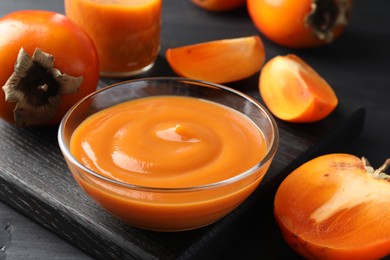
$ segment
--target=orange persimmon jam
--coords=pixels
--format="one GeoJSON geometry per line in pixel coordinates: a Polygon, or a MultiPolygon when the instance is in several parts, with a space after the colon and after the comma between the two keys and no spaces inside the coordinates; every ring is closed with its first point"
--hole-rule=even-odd
{"type": "Polygon", "coordinates": [[[161,13],[161,0],[64,0],[66,15],[80,25],[90,36],[95,44],[99,55],[100,75],[112,77],[124,77],[139,74],[149,69],[153,64],[157,56],[160,49],[161,13]]]}
{"type": "Polygon", "coordinates": [[[89,169],[102,176],[113,181],[109,182],[92,175],[82,174],[74,174],[75,178],[84,190],[110,212],[126,222],[139,227],[153,230],[172,231],[191,229],[206,225],[216,221],[236,208],[257,186],[265,174],[270,162],[266,162],[266,166],[257,168],[256,173],[247,178],[242,178],[236,181],[228,181],[237,176],[252,169],[265,157],[269,150],[263,134],[257,125],[245,115],[233,109],[213,102],[191,97],[175,96],[153,96],[123,102],[100,111],[88,117],[74,130],[70,140],[70,151],[75,158],[89,169]]]}

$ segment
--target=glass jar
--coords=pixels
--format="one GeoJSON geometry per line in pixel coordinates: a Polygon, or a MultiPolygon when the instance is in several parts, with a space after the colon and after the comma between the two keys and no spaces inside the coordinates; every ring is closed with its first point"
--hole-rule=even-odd
{"type": "Polygon", "coordinates": [[[99,55],[100,75],[104,77],[126,77],[140,74],[146,71],[152,67],[160,49],[161,15],[162,0],[64,0],[65,12],[67,16],[81,26],[89,35],[95,44],[99,55]]]}

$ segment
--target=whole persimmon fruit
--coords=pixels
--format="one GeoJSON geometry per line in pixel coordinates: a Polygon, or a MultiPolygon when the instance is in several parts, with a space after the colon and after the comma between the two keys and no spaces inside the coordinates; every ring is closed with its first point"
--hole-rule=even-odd
{"type": "Polygon", "coordinates": [[[263,35],[272,41],[280,45],[292,48],[309,48],[329,44],[341,36],[349,22],[353,4],[352,0],[291,0],[247,0],[247,9],[254,24],[263,35]]]}
{"type": "Polygon", "coordinates": [[[0,19],[0,88],[0,117],[18,126],[27,126],[53,124],[58,123],[70,107],[81,98],[92,92],[96,89],[99,77],[98,58],[96,49],[91,39],[80,27],[62,14],[41,10],[22,10],[8,14],[0,19]]]}

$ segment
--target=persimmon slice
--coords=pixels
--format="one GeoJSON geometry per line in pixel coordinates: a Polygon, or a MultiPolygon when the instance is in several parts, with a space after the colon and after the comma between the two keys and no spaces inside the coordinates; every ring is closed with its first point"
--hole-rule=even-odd
{"type": "Polygon", "coordinates": [[[240,80],[251,76],[259,71],[265,60],[265,52],[262,40],[257,36],[251,36],[239,38],[218,40],[179,47],[175,48],[171,48],[166,51],[166,58],[172,69],[180,76],[217,83],[226,83],[240,80]]]}
{"type": "Polygon", "coordinates": [[[295,55],[291,54],[284,56],[277,56],[268,61],[263,67],[260,75],[259,84],[259,88],[262,99],[270,111],[277,117],[283,120],[298,123],[319,121],[327,116],[337,107],[338,99],[335,93],[331,87],[311,66],[295,55]]]}
{"type": "Polygon", "coordinates": [[[390,164],[390,160],[386,161],[384,165],[377,170],[373,170],[364,158],[360,159],[353,155],[347,154],[328,154],[316,158],[307,162],[295,170],[283,180],[276,193],[274,203],[274,210],[275,218],[287,243],[297,252],[307,259],[379,259],[390,254],[390,176],[384,172],[390,164]]]}

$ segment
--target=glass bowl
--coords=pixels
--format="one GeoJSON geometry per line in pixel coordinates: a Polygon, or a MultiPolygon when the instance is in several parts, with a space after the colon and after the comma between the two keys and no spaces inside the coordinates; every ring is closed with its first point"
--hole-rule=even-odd
{"type": "MultiPolygon", "coordinates": [[[[276,152],[278,144],[278,131],[276,123],[268,111],[254,99],[238,91],[221,85],[191,79],[162,77],[160,78],[146,78],[126,81],[103,88],[85,97],[72,107],[64,117],[59,127],[58,138],[60,148],[74,178],[82,189],[103,208],[124,222],[139,228],[158,231],[180,231],[194,229],[208,225],[219,220],[231,212],[243,202],[258,186],[268,169],[276,152]],[[140,185],[135,181],[123,181],[113,178],[87,167],[73,155],[70,144],[72,135],[81,123],[93,114],[124,102],[149,97],[167,97],[190,97],[219,104],[239,112],[251,120],[261,133],[266,147],[263,156],[252,166],[231,176],[208,183],[196,184],[189,181],[183,185],[171,187],[162,181],[153,183],[160,183],[165,185],[140,185]]],[[[105,138],[100,141],[109,148],[109,141],[105,138]]],[[[180,159],[180,163],[185,165],[187,159],[180,159]]],[[[215,175],[221,174],[216,167],[215,175]]],[[[133,146],[131,142],[125,146],[133,146]]]]}

